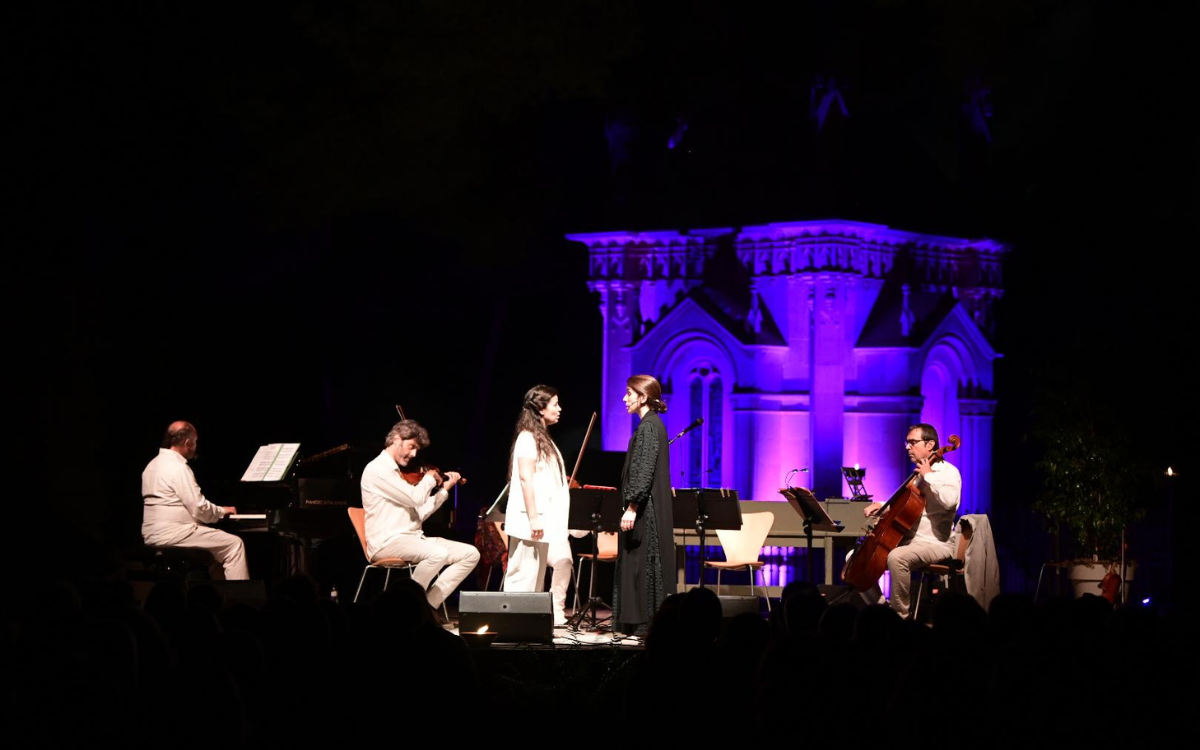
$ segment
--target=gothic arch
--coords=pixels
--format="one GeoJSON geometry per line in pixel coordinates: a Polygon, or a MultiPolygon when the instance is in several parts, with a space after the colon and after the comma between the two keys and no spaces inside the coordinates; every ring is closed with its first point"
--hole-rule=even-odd
{"type": "Polygon", "coordinates": [[[688,331],[675,336],[656,361],[655,371],[662,373],[664,387],[671,395],[666,421],[670,435],[674,436],[698,418],[703,418],[703,423],[679,440],[671,457],[673,478],[687,486],[728,486],[733,480],[733,463],[727,459],[733,448],[732,410],[730,397],[737,378],[735,358],[716,338],[706,332],[688,331]]]}
{"type": "Polygon", "coordinates": [[[922,398],[920,421],[934,425],[942,439],[951,434],[962,434],[962,424],[958,401],[960,387],[974,380],[974,369],[968,348],[963,340],[953,336],[947,336],[937,341],[930,347],[920,370],[920,391],[922,398]]]}
{"type": "Polygon", "coordinates": [[[691,363],[706,359],[728,376],[729,387],[736,382],[741,382],[736,371],[736,358],[717,338],[707,331],[692,330],[681,332],[672,337],[669,343],[662,348],[654,360],[652,372],[660,373],[664,387],[674,389],[673,377],[675,373],[689,369],[691,363]]]}

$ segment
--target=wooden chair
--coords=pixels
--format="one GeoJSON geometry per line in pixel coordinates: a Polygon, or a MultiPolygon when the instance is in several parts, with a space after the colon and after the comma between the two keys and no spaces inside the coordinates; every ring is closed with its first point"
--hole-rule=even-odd
{"type": "Polygon", "coordinates": [[[917,621],[920,605],[926,586],[932,595],[937,595],[940,586],[947,588],[962,582],[964,574],[964,565],[967,549],[972,539],[973,531],[970,524],[959,521],[959,534],[954,556],[930,565],[925,566],[917,571],[918,583],[912,602],[912,620],[917,621]]]}
{"type": "MultiPolygon", "coordinates": [[[[371,562],[365,532],[365,510],[360,507],[348,507],[347,512],[350,520],[355,530],[367,562],[360,579],[353,601],[357,603],[368,572],[374,569],[385,569],[385,579],[382,591],[386,591],[392,570],[400,569],[408,571],[410,577],[417,564],[398,558],[385,558],[371,562]]],[[[448,610],[444,601],[442,605],[443,613],[449,623],[448,610]]]]}
{"type": "MultiPolygon", "coordinates": [[[[726,570],[747,570],[750,575],[751,595],[754,595],[754,586],[755,572],[763,567],[764,563],[760,558],[761,550],[775,520],[774,514],[770,512],[744,513],[742,519],[742,528],[737,530],[727,529],[717,529],[716,533],[727,558],[723,561],[704,560],[704,567],[718,570],[717,594],[720,594],[721,571],[726,570]]],[[[766,597],[768,610],[770,612],[770,596],[766,597]]]]}

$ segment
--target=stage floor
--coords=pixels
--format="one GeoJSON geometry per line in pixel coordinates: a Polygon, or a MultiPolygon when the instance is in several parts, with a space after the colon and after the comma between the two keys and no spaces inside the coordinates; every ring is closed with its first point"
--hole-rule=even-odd
{"type": "MultiPolygon", "coordinates": [[[[599,626],[593,629],[585,622],[581,630],[573,630],[565,626],[553,628],[553,639],[551,643],[537,642],[508,642],[497,640],[488,645],[473,646],[473,648],[489,648],[493,650],[568,649],[601,649],[644,650],[644,643],[642,639],[611,632],[604,622],[611,616],[611,611],[601,609],[595,614],[599,626]]],[[[443,627],[457,635],[462,635],[459,630],[457,613],[451,610],[451,622],[443,627]]],[[[464,637],[470,639],[472,635],[468,632],[464,637]]],[[[567,609],[569,619],[573,611],[567,609]]]]}

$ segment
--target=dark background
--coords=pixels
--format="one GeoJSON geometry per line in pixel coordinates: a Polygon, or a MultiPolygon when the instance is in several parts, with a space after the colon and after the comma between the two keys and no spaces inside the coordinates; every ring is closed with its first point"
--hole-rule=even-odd
{"type": "MultiPolygon", "coordinates": [[[[599,314],[586,283],[586,252],[563,238],[570,232],[711,227],[832,217],[1008,243],[1004,298],[997,306],[995,512],[1023,515],[1037,489],[1036,454],[1025,439],[1038,385],[1054,382],[1083,397],[1116,429],[1135,436],[1138,457],[1191,476],[1197,407],[1189,350],[1197,317],[1190,277],[1196,209],[1196,126],[1189,114],[1196,70],[1183,11],[1112,3],[803,2],[786,6],[700,2],[395,3],[351,0],[334,3],[211,5],[62,3],[5,9],[8,290],[15,502],[55,530],[67,547],[138,538],[140,473],[170,420],[190,419],[202,434],[196,472],[205,489],[238,479],[261,443],[298,441],[308,454],[349,442],[378,449],[399,404],[432,431],[428,459],[469,476],[459,500],[472,512],[503,487],[510,431],[524,390],[540,381],[560,388],[565,412],[555,436],[571,462],[600,395],[599,314]],[[849,108],[817,127],[808,110],[815,75],[834,76],[849,108]],[[989,141],[967,126],[964,82],[978,78],[990,89],[989,141]],[[629,128],[629,158],[615,164],[605,138],[605,119],[629,128]],[[690,125],[680,148],[665,148],[678,117],[690,125]]],[[[1162,479],[1147,477],[1147,505],[1166,504],[1162,479]]]]}

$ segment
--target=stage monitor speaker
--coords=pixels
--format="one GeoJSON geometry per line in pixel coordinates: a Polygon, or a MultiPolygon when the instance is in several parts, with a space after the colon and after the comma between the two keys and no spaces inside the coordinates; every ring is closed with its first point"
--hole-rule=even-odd
{"type": "Polygon", "coordinates": [[[762,598],[757,596],[718,596],[722,609],[722,617],[727,620],[732,619],[739,614],[747,612],[762,616],[762,598]]]}
{"type": "Polygon", "coordinates": [[[763,618],[762,603],[762,598],[757,596],[718,596],[722,609],[722,617],[720,635],[720,640],[724,643],[732,622],[739,614],[753,614],[763,618]]]}
{"type": "Polygon", "coordinates": [[[484,627],[497,633],[496,642],[553,642],[553,610],[550,592],[515,593],[511,592],[481,592],[461,591],[459,603],[459,632],[477,631],[484,627]]]}

